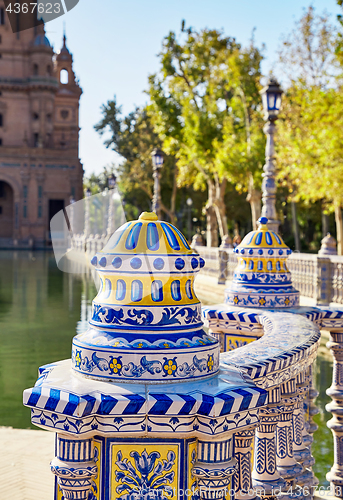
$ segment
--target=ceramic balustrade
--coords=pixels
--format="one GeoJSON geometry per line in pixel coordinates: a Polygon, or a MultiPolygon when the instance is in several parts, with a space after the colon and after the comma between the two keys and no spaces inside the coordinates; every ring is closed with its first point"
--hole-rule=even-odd
{"type": "Polygon", "coordinates": [[[319,394],[314,385],[313,368],[311,365],[308,369],[308,381],[309,385],[308,398],[308,426],[307,430],[310,437],[312,437],[310,445],[313,440],[313,436],[314,432],[318,429],[318,426],[313,419],[314,416],[319,413],[319,410],[315,404],[315,400],[319,394]]]}
{"type": "Polygon", "coordinates": [[[298,479],[304,468],[295,460],[293,450],[294,442],[293,438],[294,434],[293,425],[294,415],[295,411],[298,407],[298,400],[295,379],[293,378],[287,382],[281,384],[281,410],[276,430],[276,443],[277,469],[281,476],[286,482],[286,488],[295,490],[295,486],[299,483],[298,479]]]}
{"type": "Polygon", "coordinates": [[[318,484],[318,480],[315,476],[312,470],[312,466],[315,462],[314,458],[311,454],[311,448],[307,444],[312,441],[305,427],[305,417],[304,400],[308,392],[308,385],[305,371],[299,373],[297,376],[297,392],[298,402],[293,415],[293,442],[294,456],[303,467],[303,472],[297,477],[297,484],[303,488],[303,490],[310,499],[314,493],[314,487],[318,484]]]}
{"type": "Polygon", "coordinates": [[[343,498],[343,418],[342,420],[343,412],[343,331],[330,331],[330,339],[327,345],[333,356],[333,379],[331,387],[327,390],[327,394],[332,398],[332,402],[326,405],[326,410],[332,413],[333,417],[327,424],[333,433],[334,445],[334,464],[327,476],[327,478],[331,485],[332,489],[337,497],[343,498]]]}
{"type": "Polygon", "coordinates": [[[277,388],[268,391],[268,405],[259,411],[260,424],[256,430],[254,450],[254,464],[252,474],[252,484],[257,494],[260,498],[272,498],[278,495],[285,489],[287,485],[286,481],[282,478],[277,468],[277,448],[276,431],[282,409],[280,405],[280,390],[277,388]]]}
{"type": "MultiPolygon", "coordinates": [[[[299,318],[296,314],[262,312],[255,309],[235,310],[231,308],[206,306],[202,309],[204,316],[213,327],[214,323],[217,336],[220,329],[224,334],[224,343],[228,344],[228,338],[234,330],[242,339],[246,332],[251,335],[252,324],[260,337],[256,342],[246,344],[241,347],[222,355],[223,359],[222,364],[228,361],[242,367],[240,363],[247,364],[253,359],[255,368],[249,367],[248,372],[254,383],[268,390],[270,395],[268,407],[261,408],[259,414],[261,424],[257,429],[254,450],[254,468],[252,474],[252,483],[254,487],[263,491],[263,496],[273,496],[277,485],[287,491],[287,484],[299,484],[297,478],[304,469],[296,461],[292,455],[292,414],[297,408],[298,394],[295,390],[294,381],[298,374],[314,361],[318,342],[320,336],[316,324],[307,318],[299,318]],[[288,343],[293,334],[295,341],[299,341],[299,349],[307,336],[301,339],[299,332],[305,331],[308,327],[309,340],[306,350],[300,349],[298,353],[295,347],[288,343]],[[284,357],[285,369],[279,372],[280,367],[273,356],[269,361],[265,356],[272,351],[276,357],[278,352],[284,357]],[[277,440],[285,435],[285,428],[289,430],[286,434],[286,445],[288,450],[284,456],[284,444],[277,440]],[[288,391],[287,378],[293,385],[293,393],[288,391]],[[264,450],[268,443],[268,453],[264,450]],[[281,390],[283,399],[279,399],[281,390]]],[[[314,321],[321,316],[319,311],[316,315],[308,314],[314,321]]],[[[249,377],[248,373],[244,370],[245,378],[249,377]]]]}
{"type": "Polygon", "coordinates": [[[253,427],[245,431],[237,432],[235,434],[235,441],[234,456],[237,461],[238,468],[234,476],[235,499],[240,500],[253,500],[256,498],[256,494],[253,489],[252,480],[252,460],[253,454],[252,447],[255,436],[255,428],[253,427]]]}

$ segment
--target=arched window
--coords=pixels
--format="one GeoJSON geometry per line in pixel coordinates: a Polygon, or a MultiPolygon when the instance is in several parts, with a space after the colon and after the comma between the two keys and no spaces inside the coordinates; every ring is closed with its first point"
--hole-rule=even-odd
{"type": "Polygon", "coordinates": [[[4,114],[0,113],[0,127],[3,127],[3,115],[4,114]]]}
{"type": "Polygon", "coordinates": [[[36,64],[33,64],[33,75],[36,76],[38,75],[39,69],[38,64],[34,63],[36,64]]]}
{"type": "Polygon", "coordinates": [[[62,69],[60,72],[60,83],[64,84],[68,84],[69,79],[69,75],[67,70],[66,69],[62,69]]]}
{"type": "Polygon", "coordinates": [[[50,76],[52,75],[51,67],[49,64],[47,67],[47,75],[50,76]]]}

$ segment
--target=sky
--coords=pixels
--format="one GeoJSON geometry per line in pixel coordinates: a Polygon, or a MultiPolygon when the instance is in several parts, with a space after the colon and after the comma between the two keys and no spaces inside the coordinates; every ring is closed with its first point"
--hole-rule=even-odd
{"type": "Polygon", "coordinates": [[[255,27],[255,41],[258,46],[266,45],[262,67],[263,73],[267,75],[274,67],[282,37],[294,28],[295,23],[311,3],[319,14],[325,10],[332,15],[332,22],[341,11],[334,0],[145,0],[79,0],[78,4],[67,14],[46,24],[46,33],[56,52],[61,48],[64,24],[67,37],[67,45],[74,58],[74,71],[79,79],[83,92],[80,103],[80,156],[86,175],[93,172],[98,173],[107,165],[118,162],[118,156],[103,145],[103,138],[94,130],[94,126],[101,118],[101,106],[115,96],[125,115],[148,100],[144,91],[147,87],[148,75],[157,72],[159,67],[157,55],[160,51],[163,38],[171,31],[179,32],[182,19],[186,20],[186,25],[198,29],[207,28],[222,29],[226,36],[235,37],[237,42],[247,46],[255,27]]]}

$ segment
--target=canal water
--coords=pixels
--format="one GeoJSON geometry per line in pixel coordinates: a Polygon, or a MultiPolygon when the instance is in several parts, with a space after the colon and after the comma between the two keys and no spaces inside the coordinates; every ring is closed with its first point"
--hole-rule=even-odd
{"type": "MultiPolygon", "coordinates": [[[[30,422],[30,411],[22,405],[22,394],[24,389],[33,386],[36,380],[38,366],[71,357],[71,341],[76,331],[83,331],[86,327],[89,319],[91,302],[96,294],[96,287],[91,277],[86,274],[70,274],[61,272],[57,267],[52,252],[0,251],[0,426],[10,426],[16,428],[34,428],[30,422]]],[[[323,340],[315,368],[316,385],[319,395],[316,401],[319,411],[315,418],[318,427],[313,446],[313,453],[316,459],[315,472],[320,481],[320,485],[327,485],[325,475],[333,463],[332,436],[325,423],[332,416],[325,411],[325,404],[331,400],[326,396],[325,391],[331,384],[332,370],[332,360],[323,340]]]]}

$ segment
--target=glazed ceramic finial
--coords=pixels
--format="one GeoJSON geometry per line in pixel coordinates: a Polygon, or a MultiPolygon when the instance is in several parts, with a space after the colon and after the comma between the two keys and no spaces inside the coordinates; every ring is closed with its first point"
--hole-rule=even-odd
{"type": "Polygon", "coordinates": [[[92,317],[87,331],[73,339],[73,369],[83,374],[98,378],[125,381],[131,380],[139,382],[196,379],[210,376],[219,371],[219,345],[217,339],[204,333],[201,315],[201,305],[194,292],[193,285],[195,275],[204,264],[204,260],[190,247],[181,232],[171,224],[158,220],[155,213],[144,212],[138,220],[126,223],[114,233],[102,251],[96,254],[91,261],[100,277],[101,287],[92,304],[92,317]]]}
{"type": "Polygon", "coordinates": [[[238,255],[239,260],[231,287],[225,291],[225,296],[226,303],[239,306],[273,308],[295,307],[299,305],[299,292],[293,288],[290,273],[287,267],[286,261],[291,252],[280,236],[274,232],[269,230],[267,225],[268,220],[265,216],[258,219],[259,227],[257,231],[251,231],[233,251],[238,255]]]}

